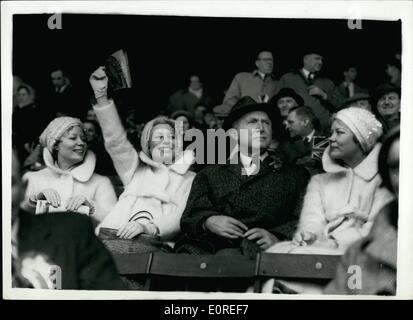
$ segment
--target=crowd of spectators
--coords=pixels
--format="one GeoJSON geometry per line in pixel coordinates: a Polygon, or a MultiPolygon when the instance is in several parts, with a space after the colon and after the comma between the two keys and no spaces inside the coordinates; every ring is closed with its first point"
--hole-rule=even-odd
{"type": "MultiPolygon", "coordinates": [[[[117,252],[107,239],[115,237],[132,241],[133,252],[163,251],[194,254],[243,254],[252,256],[261,251],[290,253],[343,254],[350,250],[343,265],[357,258],[358,254],[366,255],[374,263],[382,263],[375,250],[370,252],[360,243],[380,241],[377,229],[398,230],[394,218],[398,198],[393,181],[395,173],[379,167],[380,150],[386,134],[394,141],[400,123],[401,75],[400,56],[395,56],[383,69],[383,82],[371,93],[359,85],[357,66],[349,65],[343,69],[343,79],[335,84],[323,69],[324,55],[315,49],[303,53],[302,66],[277,78],[274,73],[278,63],[271,51],[260,51],[255,58],[255,69],[250,72],[240,72],[228,83],[223,100],[219,101],[208,93],[207,86],[198,75],[190,75],[187,87],[172,93],[157,117],[145,124],[135,109],[120,113],[119,104],[108,88],[108,77],[103,66],[92,72],[89,80],[93,93],[93,99],[81,96],[87,89],[72,83],[61,67],[50,71],[51,91],[45,102],[49,107],[37,105],[36,84],[28,84],[18,77],[14,76],[12,138],[15,151],[13,161],[21,164],[25,188],[18,182],[18,188],[25,189],[19,202],[14,226],[38,224],[26,213],[46,216],[66,212],[88,215],[96,233],[106,245],[106,249],[97,244],[95,236],[88,240],[107,266],[109,274],[115,269],[106,251],[117,252]],[[210,130],[226,132],[228,138],[223,145],[210,145],[217,140],[208,139],[210,130]],[[200,144],[196,132],[203,134],[200,144]]],[[[86,279],[87,285],[69,283],[67,287],[85,288],[122,287],[116,276],[103,273],[102,280],[86,279]]],[[[270,293],[288,287],[289,292],[305,292],[307,287],[300,283],[282,283],[276,279],[266,286],[270,293]]],[[[343,275],[338,273],[337,280],[327,288],[328,293],[343,292],[343,275]]],[[[25,246],[15,252],[30,252],[30,244],[20,230],[16,240],[25,246]]],[[[386,150],[380,165],[385,166],[394,151],[385,140],[386,150]]],[[[16,264],[16,283],[26,283],[22,266],[16,264]]],[[[368,264],[372,285],[382,273],[368,264]]],[[[83,224],[82,220],[69,222],[64,217],[51,223],[83,224]]],[[[392,266],[385,276],[388,281],[395,281],[392,266]]],[[[395,285],[385,286],[386,294],[395,294],[395,285]]],[[[22,263],[25,258],[16,254],[16,259],[22,263]]],[[[81,230],[92,229],[86,225],[81,230]]],[[[33,250],[42,251],[37,245],[33,250]]],[[[65,263],[69,269],[75,266],[65,263]]]]}

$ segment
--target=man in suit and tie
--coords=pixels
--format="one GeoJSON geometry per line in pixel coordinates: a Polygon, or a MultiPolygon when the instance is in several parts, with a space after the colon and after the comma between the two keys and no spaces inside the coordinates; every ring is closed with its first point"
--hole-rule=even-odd
{"type": "Polygon", "coordinates": [[[251,97],[244,97],[233,107],[224,122],[224,129],[228,131],[239,147],[238,152],[233,152],[224,165],[215,164],[202,169],[194,179],[186,208],[181,219],[181,229],[184,234],[175,247],[176,252],[198,254],[215,254],[225,249],[246,254],[266,249],[277,241],[289,239],[294,228],[301,203],[301,197],[305,191],[309,175],[304,169],[295,166],[283,164],[281,160],[270,155],[268,151],[273,132],[272,127],[278,125],[280,121],[269,104],[255,102],[251,97]]]}
{"type": "Polygon", "coordinates": [[[321,159],[322,150],[328,145],[328,139],[319,131],[319,122],[312,109],[306,106],[291,109],[286,120],[286,127],[290,135],[290,139],[281,144],[281,149],[288,161],[297,165],[304,166],[307,171],[311,174],[316,174],[322,172],[321,159]]]}
{"type": "Polygon", "coordinates": [[[347,101],[352,99],[355,95],[362,94],[367,94],[366,90],[361,88],[356,82],[357,76],[357,68],[349,64],[343,71],[343,75],[344,79],[335,89],[332,98],[334,107],[337,111],[343,108],[344,105],[347,101]]]}
{"type": "Polygon", "coordinates": [[[298,70],[284,74],[280,79],[280,88],[291,88],[304,99],[304,104],[311,108],[316,117],[319,119],[321,127],[320,130],[326,133],[330,130],[330,117],[331,113],[334,109],[332,103],[332,98],[335,86],[331,80],[323,77],[320,74],[323,64],[323,56],[317,51],[308,51],[303,57],[303,67],[298,70]]]}

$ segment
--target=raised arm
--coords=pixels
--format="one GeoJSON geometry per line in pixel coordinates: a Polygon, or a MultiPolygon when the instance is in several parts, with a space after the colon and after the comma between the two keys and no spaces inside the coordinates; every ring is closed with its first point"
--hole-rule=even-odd
{"type": "Polygon", "coordinates": [[[99,67],[90,77],[90,83],[94,92],[98,104],[93,107],[102,130],[106,148],[112,159],[115,168],[124,185],[127,185],[131,180],[136,169],[139,164],[139,157],[137,152],[131,143],[128,141],[127,136],[122,124],[115,105],[113,101],[108,99],[107,94],[107,89],[108,79],[103,67],[99,67]]]}

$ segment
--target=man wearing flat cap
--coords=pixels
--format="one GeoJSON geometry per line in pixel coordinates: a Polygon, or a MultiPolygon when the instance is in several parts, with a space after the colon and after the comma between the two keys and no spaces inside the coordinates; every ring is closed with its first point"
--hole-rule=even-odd
{"type": "Polygon", "coordinates": [[[323,77],[320,74],[323,64],[323,58],[319,50],[308,51],[303,57],[303,67],[298,70],[284,74],[280,79],[280,88],[290,87],[304,99],[304,104],[310,107],[320,122],[322,132],[327,133],[330,129],[330,116],[332,111],[334,111],[333,102],[332,98],[335,86],[331,80],[323,77]]]}
{"type": "Polygon", "coordinates": [[[213,113],[216,119],[216,122],[217,128],[222,128],[225,118],[229,115],[231,108],[231,107],[225,104],[220,104],[222,105],[218,105],[213,108],[213,113]]]}
{"type": "Polygon", "coordinates": [[[214,254],[228,248],[235,253],[251,254],[267,248],[280,240],[290,238],[296,222],[296,212],[300,209],[301,199],[308,181],[308,174],[298,167],[284,165],[279,159],[269,155],[267,151],[273,134],[272,128],[276,122],[280,122],[270,105],[266,103],[256,103],[251,97],[243,97],[233,108],[224,122],[224,128],[237,143],[238,148],[229,157],[227,163],[220,165],[216,164],[207,167],[198,173],[194,180],[185,211],[181,219],[181,229],[184,235],[175,246],[177,252],[196,254],[214,254]]]}

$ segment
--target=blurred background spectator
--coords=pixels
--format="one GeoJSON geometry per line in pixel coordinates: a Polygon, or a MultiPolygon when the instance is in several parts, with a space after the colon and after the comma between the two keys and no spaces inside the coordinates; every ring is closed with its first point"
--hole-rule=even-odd
{"type": "Polygon", "coordinates": [[[363,93],[363,94],[367,94],[366,90],[361,88],[357,83],[357,79],[358,71],[356,67],[352,65],[348,65],[343,71],[343,80],[335,89],[332,97],[334,106],[337,110],[341,109],[346,100],[353,98],[355,95],[363,93]]]}
{"type": "Polygon", "coordinates": [[[48,101],[50,110],[53,110],[53,117],[64,116],[69,116],[79,118],[84,118],[84,113],[82,103],[85,103],[87,101],[80,91],[73,87],[72,83],[69,77],[66,75],[64,70],[60,67],[56,67],[51,69],[50,76],[51,86],[48,97],[48,101]]]}
{"type": "Polygon", "coordinates": [[[168,111],[171,113],[178,110],[186,110],[193,118],[195,115],[195,109],[196,105],[200,102],[205,106],[212,107],[213,103],[212,97],[206,92],[199,76],[193,74],[189,79],[189,86],[185,89],[181,89],[171,95],[169,99],[168,111]]]}
{"type": "Polygon", "coordinates": [[[47,124],[47,115],[41,108],[37,107],[35,100],[35,93],[32,87],[22,84],[16,90],[16,105],[13,111],[12,122],[13,142],[17,148],[19,159],[23,162],[29,154],[33,151],[37,144],[39,135],[47,124]]]}
{"type": "Polygon", "coordinates": [[[330,116],[333,109],[332,104],[332,99],[335,86],[332,81],[321,74],[324,60],[320,49],[308,49],[303,57],[303,64],[300,69],[284,74],[280,79],[280,88],[291,88],[304,99],[304,103],[311,108],[320,122],[320,130],[325,133],[329,131],[330,125],[330,116]]]}
{"type": "Polygon", "coordinates": [[[219,105],[218,105],[213,108],[213,114],[215,118],[215,124],[211,125],[213,126],[210,125],[210,128],[215,128],[217,129],[222,128],[224,120],[229,115],[231,108],[230,106],[223,104],[219,105]]]}
{"type": "Polygon", "coordinates": [[[84,120],[83,125],[85,133],[87,140],[88,149],[94,152],[96,157],[96,161],[95,172],[102,175],[111,176],[116,176],[116,172],[111,159],[105,148],[101,131],[100,127],[97,121],[91,120],[84,120]]]}
{"type": "Polygon", "coordinates": [[[401,88],[401,63],[400,56],[396,55],[394,57],[387,62],[385,72],[388,77],[388,79],[389,83],[397,87],[397,88],[401,88]]]}
{"type": "Polygon", "coordinates": [[[235,105],[238,100],[245,96],[249,96],[258,102],[268,102],[279,89],[278,85],[279,83],[273,74],[274,62],[273,54],[269,51],[260,51],[256,58],[255,65],[257,69],[250,73],[246,72],[237,73],[226,92],[223,103],[231,106],[235,105]]]}
{"type": "Polygon", "coordinates": [[[353,107],[357,107],[370,111],[372,111],[371,102],[371,98],[369,94],[367,93],[356,93],[351,97],[347,98],[341,108],[353,107]]]}
{"type": "Polygon", "coordinates": [[[382,124],[384,132],[388,132],[392,128],[397,126],[400,124],[401,92],[399,88],[391,84],[385,84],[378,87],[375,93],[375,102],[373,105],[373,112],[382,124]]]}

